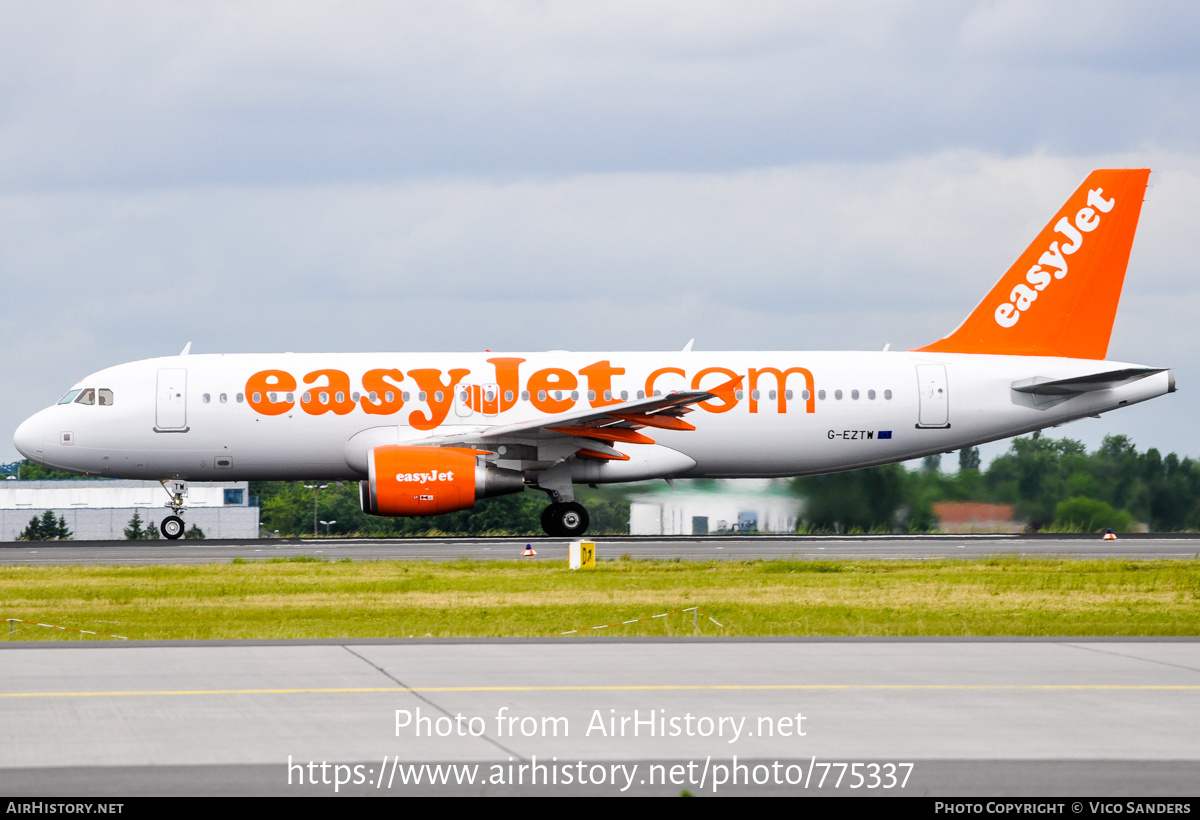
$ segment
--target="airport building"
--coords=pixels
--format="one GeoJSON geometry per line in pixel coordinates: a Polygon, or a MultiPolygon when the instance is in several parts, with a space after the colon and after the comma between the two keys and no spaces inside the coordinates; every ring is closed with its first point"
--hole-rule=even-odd
{"type": "Polygon", "coordinates": [[[680,482],[676,491],[667,487],[631,497],[630,514],[630,535],[705,535],[710,533],[751,532],[787,533],[796,531],[803,502],[789,491],[786,483],[767,479],[701,482],[680,482]]]}
{"type": "Polygon", "coordinates": [[[975,502],[935,502],[932,506],[938,521],[938,531],[945,533],[1020,533],[1026,529],[1027,522],[1014,519],[1014,509],[1013,505],[975,502]]]}
{"type": "MultiPolygon", "coordinates": [[[[11,479],[0,482],[0,542],[16,541],[33,519],[41,519],[47,510],[64,522],[74,541],[126,539],[125,531],[137,511],[144,528],[157,527],[163,518],[171,514],[166,505],[170,497],[160,483],[153,481],[93,479],[20,481],[11,479]]],[[[259,537],[259,508],[249,494],[248,482],[189,482],[183,518],[188,529],[197,525],[206,538],[235,538],[250,539],[259,537]]]]}

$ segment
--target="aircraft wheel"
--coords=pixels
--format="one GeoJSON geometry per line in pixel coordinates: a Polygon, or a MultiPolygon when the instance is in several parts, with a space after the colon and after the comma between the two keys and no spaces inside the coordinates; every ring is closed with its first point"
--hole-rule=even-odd
{"type": "Polygon", "coordinates": [[[574,537],[581,536],[587,531],[590,521],[586,508],[576,502],[561,504],[561,510],[558,517],[558,523],[559,535],[567,537],[574,537]]]}
{"type": "Polygon", "coordinates": [[[160,531],[164,538],[171,540],[178,540],[184,533],[184,521],[178,516],[172,515],[163,519],[160,525],[160,531]]]}
{"type": "Polygon", "coordinates": [[[543,530],[547,535],[556,536],[560,534],[559,532],[562,504],[552,503],[543,510],[540,521],[543,530]]]}

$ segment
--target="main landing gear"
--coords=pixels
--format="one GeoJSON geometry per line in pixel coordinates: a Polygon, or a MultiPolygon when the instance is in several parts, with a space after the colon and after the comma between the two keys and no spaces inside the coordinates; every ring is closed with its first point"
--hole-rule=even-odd
{"type": "Polygon", "coordinates": [[[171,514],[167,516],[161,521],[159,529],[164,538],[170,540],[176,540],[184,535],[185,524],[182,515],[185,508],[184,503],[184,498],[187,494],[187,481],[164,480],[160,482],[172,500],[165,505],[171,510],[171,514]]]}
{"type": "Polygon", "coordinates": [[[551,503],[543,512],[541,516],[541,524],[544,531],[550,536],[574,538],[583,535],[589,526],[590,520],[586,509],[579,503],[573,501],[551,503]]]}

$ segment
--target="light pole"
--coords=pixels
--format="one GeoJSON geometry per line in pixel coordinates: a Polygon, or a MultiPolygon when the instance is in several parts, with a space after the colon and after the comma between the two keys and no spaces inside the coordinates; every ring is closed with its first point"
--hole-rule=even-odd
{"type": "Polygon", "coordinates": [[[314,538],[318,536],[318,512],[317,510],[318,496],[319,491],[328,487],[328,484],[315,484],[313,485],[303,485],[307,489],[312,489],[314,494],[313,527],[314,538]]]}
{"type": "Polygon", "coordinates": [[[319,523],[322,525],[326,526],[326,532],[327,538],[330,534],[330,529],[331,525],[336,524],[336,520],[326,521],[322,519],[319,523]]]}

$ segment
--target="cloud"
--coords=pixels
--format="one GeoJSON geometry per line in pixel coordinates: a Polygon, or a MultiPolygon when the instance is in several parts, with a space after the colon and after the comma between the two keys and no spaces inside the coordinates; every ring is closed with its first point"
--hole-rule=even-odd
{"type": "MultiPolygon", "coordinates": [[[[1200,205],[1198,12],[1184,4],[1056,3],[673,3],[109,3],[0,3],[0,322],[0,381],[10,387],[0,426],[10,430],[85,373],[125,360],[175,353],[190,339],[196,351],[677,348],[693,336],[703,349],[904,348],[935,340],[959,323],[1091,168],[1122,165],[1156,168],[1110,350],[1115,357],[1176,366],[1184,389],[1200,375],[1192,338],[1200,297],[1190,273],[1199,250],[1191,222],[1200,205]]],[[[1114,419],[1153,419],[1141,433],[1164,448],[1200,454],[1200,439],[1184,421],[1195,410],[1182,392],[1114,419]]]]}
{"type": "MultiPolygon", "coordinates": [[[[191,339],[195,352],[516,349],[675,349],[694,336],[700,349],[868,349],[913,347],[939,338],[958,324],[1094,166],[1159,165],[1143,217],[1110,356],[1178,367],[1182,385],[1200,376],[1200,364],[1184,344],[1200,306],[1186,263],[1200,252],[1187,215],[1197,211],[1199,161],[1188,156],[1059,158],[1040,155],[1013,159],[958,151],[870,165],[823,163],[731,172],[591,174],[516,180],[410,180],[384,184],[231,187],[12,194],[0,198],[0,267],[12,276],[0,317],[13,334],[0,344],[0,377],[23,386],[19,400],[7,404],[8,426],[54,398],[84,372],[130,359],[173,354],[191,339]]],[[[1200,439],[1177,420],[1165,426],[1184,443],[1200,452],[1200,439]]]]}
{"type": "Polygon", "coordinates": [[[427,4],[257,3],[75,5],[7,3],[0,42],[0,181],[7,189],[333,183],[455,176],[742,170],[812,162],[876,162],[959,149],[1004,155],[1119,153],[1150,145],[1179,151],[1196,149],[1198,94],[1197,14],[1188,6],[1130,7],[1116,3],[846,4],[613,3],[604,5],[473,2],[427,4]]]}

